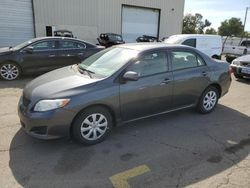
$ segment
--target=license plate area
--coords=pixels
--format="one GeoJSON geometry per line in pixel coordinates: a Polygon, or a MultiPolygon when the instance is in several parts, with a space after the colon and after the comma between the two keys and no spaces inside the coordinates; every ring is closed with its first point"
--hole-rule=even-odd
{"type": "Polygon", "coordinates": [[[250,68],[242,68],[241,73],[250,74],[250,68]]]}

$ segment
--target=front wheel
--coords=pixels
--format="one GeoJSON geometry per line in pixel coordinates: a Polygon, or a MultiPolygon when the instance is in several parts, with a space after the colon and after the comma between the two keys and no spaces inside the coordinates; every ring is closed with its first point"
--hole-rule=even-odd
{"type": "Polygon", "coordinates": [[[219,93],[217,88],[211,86],[206,89],[201,96],[198,104],[197,107],[198,112],[203,113],[201,114],[206,114],[212,112],[215,108],[217,104],[219,96],[219,93]]]}
{"type": "Polygon", "coordinates": [[[108,110],[102,107],[93,107],[85,110],[78,115],[72,126],[72,130],[73,136],[77,141],[83,144],[89,145],[96,144],[104,140],[107,135],[108,135],[112,128],[112,118],[108,110]]]}
{"type": "Polygon", "coordinates": [[[21,72],[19,66],[14,63],[4,63],[6,64],[2,64],[0,67],[0,75],[2,79],[10,81],[17,79],[20,75],[21,72]]]}

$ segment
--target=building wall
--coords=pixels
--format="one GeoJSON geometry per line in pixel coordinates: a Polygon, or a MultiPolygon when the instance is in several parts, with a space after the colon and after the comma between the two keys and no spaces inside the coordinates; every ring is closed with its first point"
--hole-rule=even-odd
{"type": "Polygon", "coordinates": [[[112,32],[121,34],[122,4],[161,9],[159,36],[160,38],[176,34],[181,33],[184,7],[184,0],[109,0],[40,0],[33,0],[34,5],[35,27],[37,37],[46,35],[46,26],[56,26],[56,29],[67,29],[72,30],[74,35],[81,39],[94,43],[98,42],[96,40],[100,33],[107,32],[112,32]]]}

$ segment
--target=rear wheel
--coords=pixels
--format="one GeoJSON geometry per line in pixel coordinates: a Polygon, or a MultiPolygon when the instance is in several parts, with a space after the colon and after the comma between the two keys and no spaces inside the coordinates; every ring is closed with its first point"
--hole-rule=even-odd
{"type": "Polygon", "coordinates": [[[197,107],[198,112],[203,113],[201,114],[206,114],[212,112],[215,108],[217,104],[219,96],[219,93],[217,88],[210,86],[205,90],[201,96],[198,104],[197,107]]]}
{"type": "Polygon", "coordinates": [[[20,75],[21,72],[19,66],[17,64],[13,63],[4,63],[6,64],[2,64],[0,67],[0,75],[2,79],[10,81],[13,80],[17,79],[20,75]]]}
{"type": "Polygon", "coordinates": [[[78,142],[88,145],[96,144],[104,140],[107,135],[108,135],[112,128],[112,118],[109,112],[109,111],[102,107],[92,107],[85,110],[78,115],[72,126],[72,130],[73,136],[78,142]]]}

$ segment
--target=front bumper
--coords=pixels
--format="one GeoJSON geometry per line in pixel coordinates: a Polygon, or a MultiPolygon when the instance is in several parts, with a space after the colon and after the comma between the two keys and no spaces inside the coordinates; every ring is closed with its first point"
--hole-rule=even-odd
{"type": "Polygon", "coordinates": [[[246,68],[250,69],[250,67],[239,66],[231,65],[231,67],[233,71],[234,74],[241,76],[245,76],[249,77],[250,75],[250,73],[244,73],[243,74],[242,69],[246,68]]]}
{"type": "Polygon", "coordinates": [[[21,98],[18,105],[18,113],[20,120],[22,128],[27,134],[32,136],[36,138],[48,140],[49,139],[54,139],[59,138],[66,137],[70,136],[70,126],[75,116],[75,113],[71,111],[62,108],[45,112],[31,112],[31,111],[28,106],[26,106],[21,102],[23,98],[21,98]]]}

